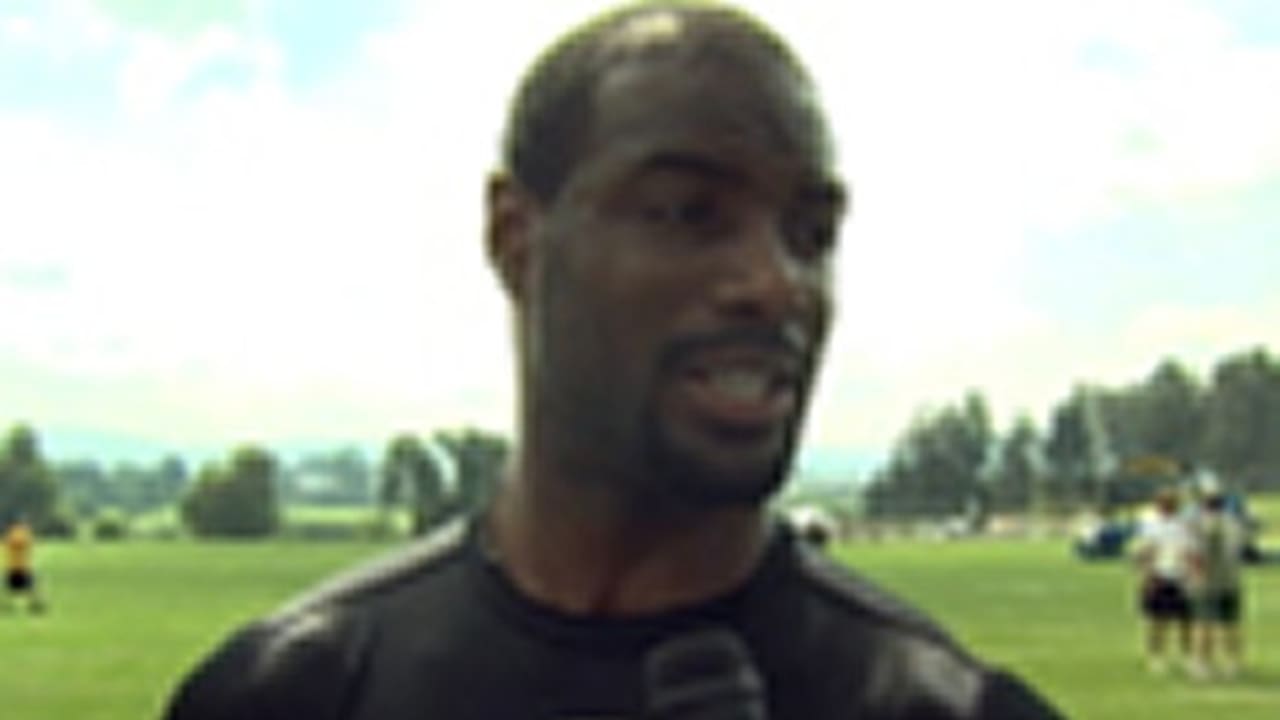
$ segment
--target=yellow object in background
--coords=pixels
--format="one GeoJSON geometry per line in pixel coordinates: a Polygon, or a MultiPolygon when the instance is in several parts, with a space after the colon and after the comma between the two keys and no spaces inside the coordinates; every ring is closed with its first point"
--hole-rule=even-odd
{"type": "Polygon", "coordinates": [[[11,526],[5,536],[4,542],[6,551],[6,569],[11,570],[29,570],[31,549],[33,542],[33,537],[29,526],[23,522],[17,522],[11,526]]]}

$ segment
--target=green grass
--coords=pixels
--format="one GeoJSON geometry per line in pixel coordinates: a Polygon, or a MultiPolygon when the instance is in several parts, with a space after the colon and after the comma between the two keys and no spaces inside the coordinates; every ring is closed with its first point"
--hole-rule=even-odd
{"type": "Polygon", "coordinates": [[[1249,669],[1238,681],[1195,683],[1178,676],[1151,677],[1142,665],[1140,623],[1135,609],[1134,580],[1130,568],[1122,562],[1083,563],[1070,556],[1064,542],[975,540],[946,543],[890,543],[843,547],[837,556],[933,614],[982,657],[1016,670],[1072,717],[1092,720],[1154,718],[1164,720],[1215,718],[1242,720],[1280,718],[1280,566],[1251,569],[1246,576],[1246,636],[1249,669]]]}
{"type": "Polygon", "coordinates": [[[1275,494],[1251,496],[1248,503],[1249,512],[1262,523],[1263,543],[1280,544],[1280,492],[1275,494]]]}
{"type": "MultiPolygon", "coordinates": [[[[46,616],[0,615],[0,650],[5,672],[0,673],[0,717],[24,720],[133,720],[156,717],[176,681],[233,626],[268,610],[323,575],[385,549],[384,545],[353,543],[215,543],[134,541],[115,545],[87,543],[43,544],[36,555],[53,608],[46,616]]],[[[841,547],[839,556],[938,616],[973,650],[1026,676],[1074,718],[1273,720],[1280,716],[1280,566],[1250,571],[1248,596],[1251,674],[1233,683],[1196,684],[1176,677],[1152,678],[1139,663],[1137,619],[1132,609],[1132,580],[1123,564],[1085,564],[1070,558],[1063,543],[983,541],[942,543],[891,542],[841,547]]]]}
{"type": "Polygon", "coordinates": [[[52,609],[46,615],[0,614],[0,650],[5,672],[0,673],[0,717],[27,720],[134,720],[158,717],[165,698],[178,678],[233,626],[267,610],[325,574],[384,548],[379,545],[351,543],[170,543],[134,542],[114,544],[46,543],[37,549],[41,580],[52,609]]]}

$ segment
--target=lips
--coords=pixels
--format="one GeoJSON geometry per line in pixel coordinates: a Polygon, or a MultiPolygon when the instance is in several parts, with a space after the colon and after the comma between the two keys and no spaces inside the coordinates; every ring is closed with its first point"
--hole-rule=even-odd
{"type": "Polygon", "coordinates": [[[686,365],[681,376],[683,387],[695,412],[710,423],[732,429],[765,431],[781,425],[793,415],[798,405],[800,362],[792,354],[750,349],[724,349],[697,355],[686,365]]]}

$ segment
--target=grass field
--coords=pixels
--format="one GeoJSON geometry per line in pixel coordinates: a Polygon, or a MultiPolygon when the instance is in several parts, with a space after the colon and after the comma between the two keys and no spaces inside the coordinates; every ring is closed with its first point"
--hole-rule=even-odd
{"type": "Polygon", "coordinates": [[[1069,717],[1090,720],[1187,719],[1256,720],[1280,718],[1280,566],[1257,567],[1247,572],[1247,673],[1232,682],[1195,683],[1176,675],[1160,678],[1149,676],[1139,659],[1140,631],[1134,607],[1133,579],[1128,566],[1117,561],[1085,563],[1070,557],[1064,543],[976,540],[945,543],[893,543],[849,546],[836,551],[843,560],[905,596],[943,621],[960,639],[988,659],[1017,670],[1057,703],[1069,717]]]}
{"type": "Polygon", "coordinates": [[[0,635],[4,672],[0,672],[0,718],[19,720],[134,720],[158,717],[162,702],[177,679],[233,625],[267,610],[317,578],[383,548],[375,545],[348,543],[249,543],[135,542],[108,544],[81,543],[45,544],[37,551],[42,580],[52,608],[46,616],[0,615],[0,635]]]}
{"type": "MultiPolygon", "coordinates": [[[[53,609],[46,616],[0,615],[0,642],[4,671],[0,675],[0,718],[20,720],[133,720],[157,717],[165,697],[179,677],[231,627],[268,609],[322,575],[387,547],[354,543],[230,544],[138,541],[118,544],[45,543],[37,555],[53,609]]],[[[1063,543],[974,540],[945,543],[885,543],[840,547],[838,555],[937,615],[979,653],[1025,674],[1074,718],[1272,720],[1280,716],[1280,566],[1250,571],[1248,598],[1251,671],[1232,683],[1196,684],[1181,678],[1152,678],[1137,660],[1138,629],[1131,607],[1131,580],[1123,564],[1083,564],[1069,557],[1063,543]]]]}

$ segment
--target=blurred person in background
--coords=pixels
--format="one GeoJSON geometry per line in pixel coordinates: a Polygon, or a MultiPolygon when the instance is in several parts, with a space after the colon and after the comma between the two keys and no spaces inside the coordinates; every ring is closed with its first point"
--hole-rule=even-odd
{"type": "Polygon", "coordinates": [[[24,601],[28,610],[34,613],[43,612],[46,607],[38,589],[32,558],[35,538],[30,526],[24,518],[20,517],[9,525],[4,537],[6,568],[6,586],[8,594],[6,607],[12,611],[20,601],[24,601]]]}
{"type": "Polygon", "coordinates": [[[1139,576],[1138,605],[1145,619],[1145,651],[1148,667],[1154,674],[1165,674],[1172,661],[1168,636],[1172,630],[1177,632],[1178,658],[1190,672],[1193,665],[1192,628],[1192,610],[1188,588],[1195,551],[1195,542],[1186,518],[1179,512],[1181,503],[1178,493],[1169,487],[1157,492],[1153,502],[1153,513],[1144,518],[1137,531],[1134,556],[1139,576]]]}
{"type": "Polygon", "coordinates": [[[1192,522],[1195,546],[1192,601],[1195,618],[1196,649],[1195,676],[1202,679],[1216,674],[1227,678],[1236,677],[1242,666],[1243,640],[1241,630],[1241,619],[1243,607],[1242,568],[1249,530],[1227,506],[1227,496],[1218,486],[1207,490],[1202,501],[1202,510],[1192,522]]]}

